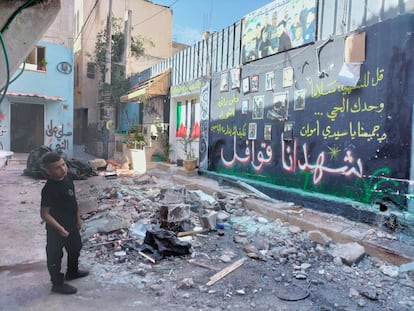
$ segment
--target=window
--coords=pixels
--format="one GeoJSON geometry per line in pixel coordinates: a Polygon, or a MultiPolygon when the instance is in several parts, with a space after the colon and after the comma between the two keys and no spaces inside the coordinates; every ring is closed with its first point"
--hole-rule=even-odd
{"type": "Polygon", "coordinates": [[[92,62],[88,62],[87,65],[87,78],[94,79],[95,79],[95,63],[92,62]]]}
{"type": "Polygon", "coordinates": [[[26,59],[26,68],[28,69],[46,71],[46,64],[47,66],[46,57],[46,47],[36,46],[31,52],[26,59]]]}

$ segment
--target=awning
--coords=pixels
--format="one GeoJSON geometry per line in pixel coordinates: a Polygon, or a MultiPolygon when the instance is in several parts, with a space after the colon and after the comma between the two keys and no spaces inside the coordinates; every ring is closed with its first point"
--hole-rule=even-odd
{"type": "Polygon", "coordinates": [[[63,102],[64,100],[64,99],[58,96],[53,96],[45,95],[34,93],[15,92],[7,92],[6,95],[12,97],[34,98],[45,99],[43,100],[52,101],[58,101],[63,102]]]}
{"type": "Polygon", "coordinates": [[[120,97],[120,102],[123,103],[136,101],[143,100],[148,98],[160,96],[167,95],[169,91],[169,75],[172,69],[169,69],[153,77],[148,80],[137,85],[133,88],[128,91],[128,93],[120,97]]]}

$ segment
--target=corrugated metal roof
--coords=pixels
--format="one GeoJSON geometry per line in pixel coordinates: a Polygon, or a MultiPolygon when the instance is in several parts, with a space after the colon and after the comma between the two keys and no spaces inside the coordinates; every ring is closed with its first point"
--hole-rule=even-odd
{"type": "Polygon", "coordinates": [[[24,97],[31,97],[43,99],[53,101],[58,101],[63,102],[64,100],[64,99],[58,96],[53,96],[45,95],[34,93],[15,92],[7,92],[6,94],[7,96],[24,97]]]}

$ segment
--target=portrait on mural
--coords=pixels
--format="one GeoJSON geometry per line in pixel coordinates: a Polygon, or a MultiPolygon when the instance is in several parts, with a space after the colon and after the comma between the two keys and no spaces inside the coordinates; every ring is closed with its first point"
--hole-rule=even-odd
{"type": "Polygon", "coordinates": [[[270,124],[265,124],[264,127],[264,140],[271,140],[272,138],[272,125],[270,124]]]}
{"type": "Polygon", "coordinates": [[[294,122],[292,121],[288,121],[284,123],[283,138],[283,140],[287,141],[291,141],[293,138],[293,134],[294,122]]]}
{"type": "Polygon", "coordinates": [[[240,68],[234,68],[230,70],[231,78],[231,88],[234,89],[239,89],[240,87],[240,68]]]}
{"type": "Polygon", "coordinates": [[[251,77],[250,86],[250,92],[258,92],[259,88],[259,77],[258,75],[254,75],[251,77]]]}
{"type": "Polygon", "coordinates": [[[249,123],[248,130],[248,139],[251,140],[255,140],[257,137],[257,123],[249,123]]]}
{"type": "Polygon", "coordinates": [[[287,68],[283,68],[283,86],[284,88],[293,86],[294,80],[294,72],[292,67],[285,67],[287,68]]]}
{"type": "Polygon", "coordinates": [[[250,92],[250,78],[248,77],[244,77],[243,80],[243,93],[246,94],[250,92]]]}
{"type": "Polygon", "coordinates": [[[295,111],[304,110],[305,108],[306,89],[302,89],[300,90],[296,90],[294,93],[294,109],[295,111]]]}
{"type": "Polygon", "coordinates": [[[242,20],[242,62],[245,63],[308,44],[315,41],[316,27],[316,0],[275,0],[267,5],[252,12],[245,16],[242,20]]]}
{"type": "Polygon", "coordinates": [[[273,90],[274,80],[274,72],[272,71],[266,73],[265,90],[273,90]]]}
{"type": "Polygon", "coordinates": [[[273,105],[271,109],[270,108],[267,114],[267,118],[268,118],[272,120],[280,120],[278,121],[286,120],[288,115],[288,92],[283,92],[279,93],[274,93],[273,98],[273,105]]]}
{"type": "Polygon", "coordinates": [[[228,73],[227,71],[223,73],[222,72],[221,76],[220,91],[228,91],[228,73]]]}
{"type": "Polygon", "coordinates": [[[257,96],[253,97],[252,118],[253,119],[263,119],[264,117],[264,97],[263,95],[261,96],[257,96]]]}
{"type": "Polygon", "coordinates": [[[248,113],[249,101],[248,99],[243,99],[242,101],[242,105],[241,112],[242,114],[246,114],[248,113]]]}

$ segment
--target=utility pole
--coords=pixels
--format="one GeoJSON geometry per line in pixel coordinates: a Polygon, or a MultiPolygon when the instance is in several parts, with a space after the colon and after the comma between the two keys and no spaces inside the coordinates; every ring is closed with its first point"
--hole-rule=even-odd
{"type": "Polygon", "coordinates": [[[125,13],[124,40],[124,54],[123,58],[124,70],[124,77],[127,78],[128,70],[128,61],[130,53],[131,37],[131,25],[132,11],[128,9],[125,13]]]}
{"type": "Polygon", "coordinates": [[[109,145],[110,129],[112,129],[114,125],[114,117],[115,113],[112,101],[111,86],[111,78],[112,46],[112,0],[109,0],[109,9],[107,19],[107,40],[106,44],[105,65],[104,89],[103,100],[103,115],[101,115],[102,125],[101,124],[102,136],[102,155],[104,159],[108,159],[109,155],[109,145]]]}

